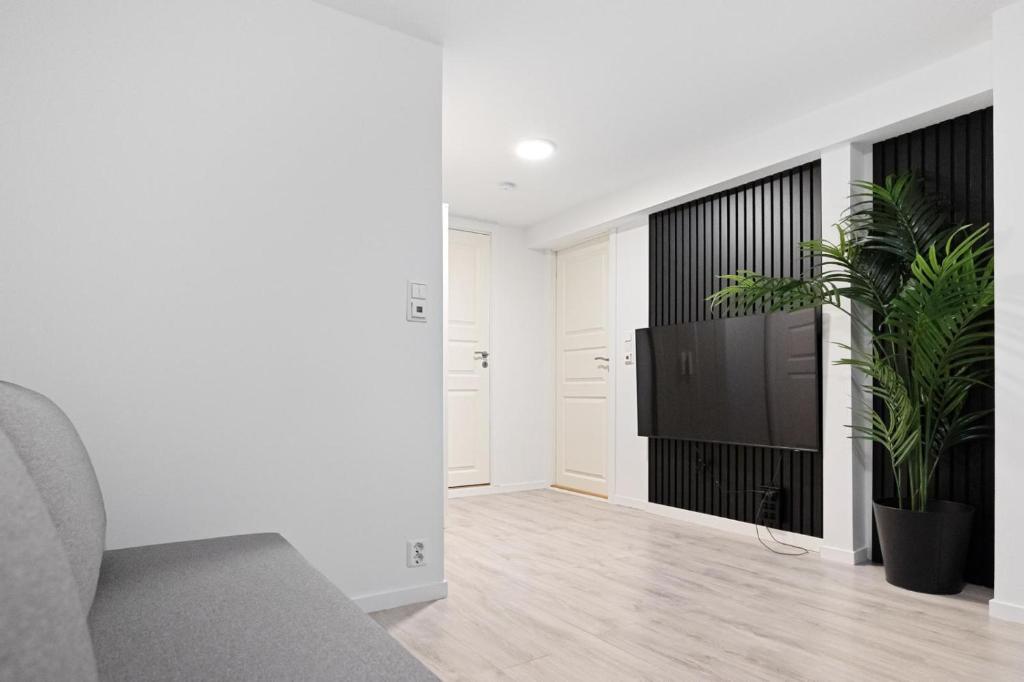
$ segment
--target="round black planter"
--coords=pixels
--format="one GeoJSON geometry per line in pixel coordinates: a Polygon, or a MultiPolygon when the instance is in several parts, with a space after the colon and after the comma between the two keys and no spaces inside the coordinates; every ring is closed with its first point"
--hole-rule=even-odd
{"type": "Polygon", "coordinates": [[[935,594],[956,594],[963,590],[964,583],[963,576],[970,539],[974,508],[967,504],[945,501],[928,502],[927,511],[916,512],[898,508],[896,499],[874,501],[874,508],[885,571],[886,580],[891,584],[914,591],[935,594]]]}

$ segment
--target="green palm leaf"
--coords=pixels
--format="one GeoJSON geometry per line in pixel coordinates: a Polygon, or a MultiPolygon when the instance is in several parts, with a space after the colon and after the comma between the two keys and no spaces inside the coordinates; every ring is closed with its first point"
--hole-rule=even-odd
{"type": "Polygon", "coordinates": [[[920,190],[919,184],[910,174],[888,177],[883,185],[856,182],[851,211],[837,224],[838,243],[817,240],[800,244],[812,267],[805,279],[767,277],[748,270],[721,277],[724,286],[710,298],[713,306],[744,310],[759,308],[775,311],[831,305],[848,312],[842,302],[855,301],[872,311],[874,320],[856,319],[871,331],[871,353],[865,357],[852,356],[838,362],[856,367],[872,380],[865,390],[879,403],[879,409],[868,407],[866,425],[854,428],[854,435],[877,441],[888,451],[894,472],[906,471],[912,508],[922,510],[927,503],[929,483],[940,458],[954,446],[988,436],[987,419],[991,410],[966,410],[972,390],[987,383],[992,375],[994,275],[987,226],[975,229],[950,223],[939,202],[920,190]]]}

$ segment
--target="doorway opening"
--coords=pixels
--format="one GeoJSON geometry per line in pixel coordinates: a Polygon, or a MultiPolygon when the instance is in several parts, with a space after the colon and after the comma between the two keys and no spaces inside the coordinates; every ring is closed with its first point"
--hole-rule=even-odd
{"type": "Polygon", "coordinates": [[[447,388],[447,488],[454,488],[488,485],[491,481],[490,407],[491,263],[491,235],[450,228],[448,237],[447,388]]]}
{"type": "Polygon", "coordinates": [[[609,238],[603,237],[558,252],[556,259],[556,433],[554,487],[574,492],[605,498],[609,495],[610,374],[612,367],[610,348],[609,279],[609,238]]]}

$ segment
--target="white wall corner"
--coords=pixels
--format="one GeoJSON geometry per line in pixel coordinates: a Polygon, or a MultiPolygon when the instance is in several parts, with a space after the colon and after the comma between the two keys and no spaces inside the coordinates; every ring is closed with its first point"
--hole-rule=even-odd
{"type": "Polygon", "coordinates": [[[989,614],[992,618],[1019,623],[1024,623],[1024,605],[1014,604],[994,599],[989,600],[989,614]]]}
{"type": "MultiPolygon", "coordinates": [[[[823,411],[822,435],[823,523],[822,558],[848,564],[864,562],[870,552],[871,464],[870,448],[864,441],[852,439],[850,425],[863,418],[859,412],[867,402],[862,389],[864,381],[847,366],[836,365],[835,361],[846,354],[836,344],[848,345],[860,350],[866,350],[864,334],[850,316],[863,314],[849,306],[841,310],[825,306],[822,315],[822,389],[823,411]]],[[[825,149],[821,154],[822,235],[824,240],[834,242],[839,238],[836,223],[848,212],[851,204],[852,182],[871,178],[871,153],[869,145],[847,142],[825,149]]]]}
{"type": "Polygon", "coordinates": [[[994,175],[994,238],[997,245],[995,274],[997,295],[995,303],[995,480],[994,597],[990,604],[990,614],[996,618],[1024,622],[1024,506],[1020,492],[1024,486],[1024,464],[1020,444],[1021,425],[1024,421],[1024,343],[1020,334],[1024,319],[1024,234],[1020,227],[1020,216],[1024,214],[1024,194],[1019,190],[1024,182],[1024,81],[1020,68],[1024,61],[1024,2],[1018,2],[993,13],[994,175]]]}
{"type": "Polygon", "coordinates": [[[626,364],[625,353],[628,347],[635,354],[635,329],[648,327],[649,237],[647,221],[642,219],[615,232],[615,262],[613,282],[615,292],[614,311],[610,352],[614,362],[615,376],[613,420],[615,424],[613,446],[614,450],[614,489],[610,490],[610,497],[613,502],[636,508],[645,508],[637,504],[646,504],[648,487],[648,440],[638,435],[636,372],[636,364],[626,364]]]}
{"type": "Polygon", "coordinates": [[[365,612],[370,613],[418,603],[424,603],[446,598],[448,594],[448,584],[446,579],[442,581],[365,595],[352,598],[353,602],[365,612]]]}
{"type": "Polygon", "coordinates": [[[819,551],[821,559],[832,562],[850,565],[855,565],[869,563],[870,561],[871,548],[867,546],[852,550],[825,545],[822,545],[819,551]]]}

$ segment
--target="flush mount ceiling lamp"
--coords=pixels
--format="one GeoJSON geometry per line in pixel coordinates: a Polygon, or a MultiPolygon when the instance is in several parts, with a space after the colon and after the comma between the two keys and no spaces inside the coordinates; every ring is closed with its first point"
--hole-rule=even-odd
{"type": "Polygon", "coordinates": [[[525,160],[536,161],[547,159],[554,153],[556,146],[552,141],[536,138],[538,139],[526,139],[519,142],[515,148],[516,155],[525,160]]]}
{"type": "Polygon", "coordinates": [[[509,181],[505,181],[498,184],[499,189],[506,191],[511,191],[517,189],[517,184],[513,182],[509,181]]]}

